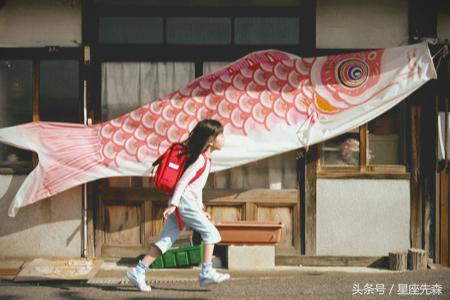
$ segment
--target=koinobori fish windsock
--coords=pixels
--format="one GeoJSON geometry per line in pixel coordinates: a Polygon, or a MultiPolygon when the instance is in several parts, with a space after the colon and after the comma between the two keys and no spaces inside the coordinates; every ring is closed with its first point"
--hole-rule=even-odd
{"type": "Polygon", "coordinates": [[[436,75],[429,49],[425,43],[409,46],[330,56],[305,58],[274,50],[263,51],[252,53],[219,70],[201,77],[168,95],[112,120],[93,125],[49,122],[38,122],[0,129],[0,142],[37,152],[39,159],[38,165],[27,177],[18,191],[10,206],[9,215],[14,216],[19,208],[81,184],[101,178],[116,176],[148,176],[152,163],[172,143],[184,140],[199,120],[210,118],[219,120],[225,127],[225,147],[212,155],[212,172],[233,167],[323,141],[357,127],[384,113],[436,75]]]}

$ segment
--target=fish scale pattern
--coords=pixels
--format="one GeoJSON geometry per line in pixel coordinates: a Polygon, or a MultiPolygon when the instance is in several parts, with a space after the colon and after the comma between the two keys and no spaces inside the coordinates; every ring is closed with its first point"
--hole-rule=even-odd
{"type": "Polygon", "coordinates": [[[313,86],[313,72],[316,58],[302,58],[281,51],[269,50],[251,54],[217,71],[199,78],[177,91],[115,119],[98,125],[101,139],[101,150],[104,165],[120,168],[120,161],[128,161],[141,162],[150,160],[160,155],[173,143],[185,140],[198,121],[207,118],[218,119],[224,126],[226,134],[247,135],[256,130],[269,131],[279,124],[298,125],[312,116],[313,123],[320,113],[335,114],[356,104],[347,102],[339,95],[347,93],[352,96],[376,83],[380,68],[381,51],[363,52],[356,55],[331,56],[325,63],[320,63],[320,81],[330,87],[329,93],[333,99],[318,95],[313,86]],[[340,66],[341,74],[336,74],[336,66],[340,66]]]}

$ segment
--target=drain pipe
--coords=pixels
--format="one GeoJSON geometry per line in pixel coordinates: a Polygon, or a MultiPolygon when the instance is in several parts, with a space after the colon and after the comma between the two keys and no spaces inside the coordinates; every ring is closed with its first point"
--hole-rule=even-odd
{"type": "MultiPolygon", "coordinates": [[[[82,250],[82,257],[87,257],[87,240],[88,242],[87,235],[87,185],[83,183],[82,188],[82,210],[83,234],[82,236],[83,240],[82,245],[83,243],[82,250]]],[[[83,121],[85,125],[88,125],[88,123],[91,123],[91,120],[88,120],[87,115],[87,103],[86,99],[87,95],[87,82],[85,79],[83,82],[83,121]]]]}

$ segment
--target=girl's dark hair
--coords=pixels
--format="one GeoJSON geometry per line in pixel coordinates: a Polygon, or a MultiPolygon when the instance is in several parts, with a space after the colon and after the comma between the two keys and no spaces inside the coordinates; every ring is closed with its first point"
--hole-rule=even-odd
{"type": "Polygon", "coordinates": [[[213,140],[221,133],[223,133],[223,125],[219,121],[212,119],[204,119],[198,123],[190,133],[189,137],[183,142],[187,149],[187,158],[185,162],[185,168],[189,167],[193,162],[195,162],[202,152],[204,152],[207,148],[209,143],[213,140]]]}

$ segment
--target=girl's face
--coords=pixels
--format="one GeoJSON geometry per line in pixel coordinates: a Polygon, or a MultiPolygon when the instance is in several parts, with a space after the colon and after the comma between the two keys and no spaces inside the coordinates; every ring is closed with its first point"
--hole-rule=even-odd
{"type": "Polygon", "coordinates": [[[224,137],[223,133],[219,133],[214,140],[210,143],[211,147],[211,151],[218,150],[219,150],[223,147],[224,143],[224,137]]]}

